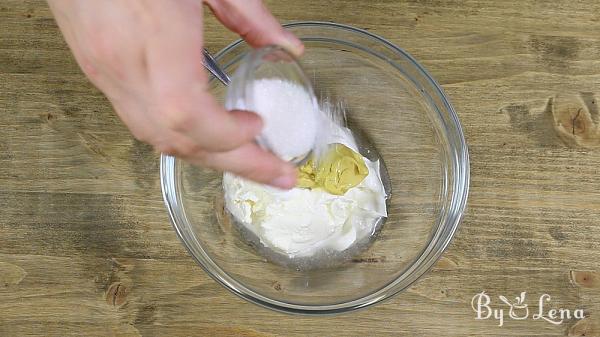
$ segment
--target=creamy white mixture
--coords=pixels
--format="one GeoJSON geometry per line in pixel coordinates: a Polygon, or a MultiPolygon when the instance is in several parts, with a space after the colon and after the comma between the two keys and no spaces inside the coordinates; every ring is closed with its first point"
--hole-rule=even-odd
{"type": "MultiPolygon", "coordinates": [[[[260,238],[262,244],[291,258],[311,256],[322,249],[342,251],[350,247],[356,242],[372,234],[378,219],[387,216],[385,200],[386,196],[380,175],[379,161],[373,162],[364,157],[369,172],[366,178],[358,185],[340,196],[331,194],[321,189],[311,189],[296,188],[286,191],[252,182],[228,173],[224,173],[223,182],[226,207],[237,220],[260,238]]],[[[328,143],[341,143],[358,152],[356,143],[349,129],[339,127],[329,136],[328,143]]]]}

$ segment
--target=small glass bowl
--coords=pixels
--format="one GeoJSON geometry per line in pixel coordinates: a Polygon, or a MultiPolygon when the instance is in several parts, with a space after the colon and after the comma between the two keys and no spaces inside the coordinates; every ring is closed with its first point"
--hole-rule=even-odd
{"type": "MultiPolygon", "coordinates": [[[[164,199],[175,230],[189,252],[210,276],[237,295],[259,305],[284,312],[319,315],[337,313],[360,309],[384,300],[403,290],[429,270],[449,244],[460,222],[466,204],[469,181],[469,164],[467,147],[457,115],[439,85],[411,56],[387,40],[363,30],[333,23],[313,22],[299,22],[285,26],[305,43],[302,65],[312,82],[318,99],[330,98],[333,102],[343,102],[349,127],[376,148],[385,163],[393,192],[388,202],[388,218],[370,248],[344,264],[331,268],[303,271],[292,270],[267,261],[242,237],[223,211],[222,173],[195,167],[168,155],[161,156],[161,182],[164,199]]],[[[240,39],[216,54],[216,58],[228,73],[234,73],[244,57],[253,49],[240,39]]],[[[214,95],[224,101],[226,87],[213,79],[209,84],[214,95]]]]}
{"type": "MultiPolygon", "coordinates": [[[[273,79],[294,84],[303,89],[306,93],[306,105],[312,106],[316,109],[318,105],[311,82],[306,76],[297,59],[283,48],[276,46],[268,46],[251,50],[244,57],[240,63],[231,79],[225,98],[225,106],[228,110],[239,109],[261,112],[254,101],[255,84],[264,79],[273,79]]],[[[262,133],[256,137],[256,141],[260,146],[268,150],[272,150],[275,148],[268,136],[262,133]]],[[[283,159],[296,164],[301,164],[310,156],[311,152],[310,150],[305,153],[292,157],[283,159]]],[[[289,127],[297,127],[293,125],[289,127]]]]}

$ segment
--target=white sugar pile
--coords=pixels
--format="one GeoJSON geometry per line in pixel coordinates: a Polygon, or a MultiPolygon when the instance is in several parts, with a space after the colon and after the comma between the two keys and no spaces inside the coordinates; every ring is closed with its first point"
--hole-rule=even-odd
{"type": "Polygon", "coordinates": [[[248,108],[261,116],[264,124],[261,139],[270,150],[280,157],[287,160],[298,157],[303,157],[315,147],[320,127],[324,121],[315,98],[301,86],[295,83],[278,79],[261,79],[254,82],[252,86],[252,94],[247,100],[248,108]]]}

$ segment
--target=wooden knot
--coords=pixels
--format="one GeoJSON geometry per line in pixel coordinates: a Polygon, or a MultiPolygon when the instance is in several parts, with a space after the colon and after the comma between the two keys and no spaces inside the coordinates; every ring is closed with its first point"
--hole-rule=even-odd
{"type": "Polygon", "coordinates": [[[441,257],[435,265],[434,268],[438,270],[456,270],[458,266],[458,263],[446,257],[441,257]]]}
{"type": "Polygon", "coordinates": [[[575,285],[582,288],[600,288],[600,275],[598,272],[590,271],[571,271],[570,276],[571,282],[575,285]]]}
{"type": "Polygon", "coordinates": [[[42,119],[46,121],[47,122],[49,122],[57,118],[56,117],[52,112],[48,112],[40,115],[42,119]]]}
{"type": "Polygon", "coordinates": [[[595,104],[595,99],[591,98],[585,99],[580,95],[556,95],[553,100],[552,105],[552,113],[554,121],[554,129],[561,140],[567,145],[573,147],[594,148],[600,146],[600,129],[598,123],[598,116],[593,116],[598,113],[595,104]]]}
{"type": "Polygon", "coordinates": [[[569,328],[568,333],[568,337],[600,337],[600,331],[598,325],[592,321],[588,318],[583,318],[585,319],[579,321],[569,328]]]}
{"type": "Polygon", "coordinates": [[[17,285],[26,277],[27,273],[24,269],[16,265],[5,262],[0,262],[0,286],[8,287],[13,285],[17,285]]]}
{"type": "Polygon", "coordinates": [[[113,282],[108,288],[106,292],[105,299],[108,304],[117,307],[122,305],[126,302],[126,298],[128,294],[129,290],[127,287],[120,282],[113,282]]]}
{"type": "Polygon", "coordinates": [[[272,283],[272,287],[277,291],[281,291],[282,289],[282,287],[280,283],[281,282],[275,281],[273,282],[272,283]]]}

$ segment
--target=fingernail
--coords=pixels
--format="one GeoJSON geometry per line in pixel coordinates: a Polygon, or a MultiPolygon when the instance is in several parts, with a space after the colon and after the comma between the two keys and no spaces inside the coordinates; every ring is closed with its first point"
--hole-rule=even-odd
{"type": "Polygon", "coordinates": [[[273,186],[284,189],[289,189],[295,186],[296,180],[294,176],[287,175],[283,175],[279,177],[272,180],[270,184],[273,186]]]}
{"type": "Polygon", "coordinates": [[[304,46],[300,39],[294,34],[293,33],[289,31],[284,29],[284,34],[287,44],[283,47],[285,47],[296,56],[301,56],[304,50],[304,46]]]}

